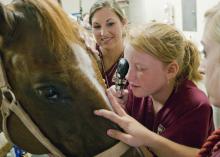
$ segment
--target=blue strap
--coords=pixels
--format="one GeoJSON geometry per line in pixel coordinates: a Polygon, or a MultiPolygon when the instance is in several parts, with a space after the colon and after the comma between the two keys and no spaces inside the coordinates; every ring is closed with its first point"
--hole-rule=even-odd
{"type": "Polygon", "coordinates": [[[27,153],[25,151],[18,147],[19,146],[14,145],[13,148],[14,148],[15,156],[18,157],[22,157],[27,153]]]}

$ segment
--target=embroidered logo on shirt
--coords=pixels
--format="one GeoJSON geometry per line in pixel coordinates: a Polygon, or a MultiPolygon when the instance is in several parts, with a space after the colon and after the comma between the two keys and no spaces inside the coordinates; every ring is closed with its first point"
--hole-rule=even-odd
{"type": "Polygon", "coordinates": [[[157,130],[157,134],[161,135],[160,134],[165,130],[165,127],[161,124],[159,124],[157,130]]]}

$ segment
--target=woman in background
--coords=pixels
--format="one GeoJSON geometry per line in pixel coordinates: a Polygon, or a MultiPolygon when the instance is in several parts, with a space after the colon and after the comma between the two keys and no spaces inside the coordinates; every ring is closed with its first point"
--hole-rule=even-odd
{"type": "Polygon", "coordinates": [[[105,80],[107,87],[109,87],[115,83],[112,80],[113,77],[115,73],[119,59],[123,56],[124,47],[124,43],[125,27],[127,23],[127,20],[122,10],[119,6],[118,3],[113,0],[99,0],[93,4],[90,10],[89,22],[92,28],[92,32],[96,41],[96,50],[98,51],[99,59],[100,66],[103,77],[105,80]]]}

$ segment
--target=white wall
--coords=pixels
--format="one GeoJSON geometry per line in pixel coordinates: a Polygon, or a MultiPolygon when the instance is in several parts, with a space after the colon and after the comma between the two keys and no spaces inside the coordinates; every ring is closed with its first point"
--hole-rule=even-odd
{"type": "MultiPolygon", "coordinates": [[[[132,23],[142,24],[153,20],[160,21],[164,21],[164,6],[167,2],[173,5],[174,6],[175,24],[181,31],[182,29],[182,13],[181,0],[130,0],[130,14],[129,12],[131,24],[132,23]]],[[[206,10],[218,2],[220,0],[213,0],[209,1],[205,0],[197,0],[197,32],[183,32],[187,35],[186,36],[191,38],[198,44],[199,44],[202,34],[203,26],[204,22],[203,17],[206,10]]]]}
{"type": "Polygon", "coordinates": [[[67,13],[70,13],[68,14],[79,12],[79,0],[62,0],[62,3],[63,7],[67,13]]]}
{"type": "MultiPolygon", "coordinates": [[[[70,14],[71,13],[78,13],[80,9],[80,0],[62,0],[63,7],[66,12],[70,14]]],[[[96,0],[81,0],[82,9],[83,13],[88,12],[89,12],[89,10],[91,6],[96,0]]]]}
{"type": "Polygon", "coordinates": [[[96,0],[82,0],[83,12],[83,13],[88,12],[89,12],[90,8],[92,5],[92,4],[96,2],[96,0]]]}

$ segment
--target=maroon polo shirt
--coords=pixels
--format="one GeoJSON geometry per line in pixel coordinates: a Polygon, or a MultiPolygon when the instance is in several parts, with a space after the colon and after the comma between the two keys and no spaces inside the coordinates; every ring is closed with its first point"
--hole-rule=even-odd
{"type": "Polygon", "coordinates": [[[212,108],[210,104],[206,95],[199,89],[196,86],[192,81],[186,80],[176,89],[174,89],[172,93],[164,105],[159,112],[155,116],[152,101],[150,97],[140,98],[135,97],[130,90],[128,101],[126,108],[128,114],[132,116],[146,127],[154,132],[159,134],[162,136],[180,144],[192,147],[200,148],[206,139],[211,133],[214,129],[212,108]]]}
{"type": "Polygon", "coordinates": [[[106,71],[105,70],[103,56],[102,52],[99,46],[99,45],[96,44],[96,49],[98,52],[98,54],[100,58],[101,70],[102,76],[105,80],[105,84],[106,82],[107,88],[108,88],[115,84],[114,80],[115,74],[119,60],[123,57],[123,54],[119,57],[115,63],[106,71]]]}
{"type": "Polygon", "coordinates": [[[117,68],[118,63],[118,59],[117,62],[114,64],[113,64],[111,68],[105,72],[104,71],[105,75],[104,73],[105,76],[103,76],[105,79],[105,81],[108,87],[110,87],[115,84],[114,80],[114,76],[117,68]]]}

